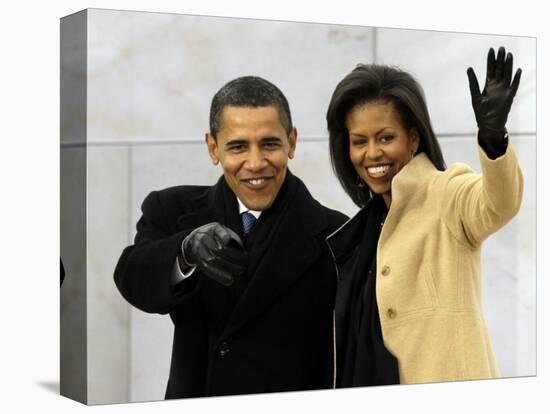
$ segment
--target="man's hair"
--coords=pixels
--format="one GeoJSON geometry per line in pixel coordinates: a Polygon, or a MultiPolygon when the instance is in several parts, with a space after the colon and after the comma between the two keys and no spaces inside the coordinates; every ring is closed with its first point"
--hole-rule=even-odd
{"type": "Polygon", "coordinates": [[[367,186],[361,187],[357,185],[357,174],[349,156],[349,133],[346,126],[346,116],[353,108],[369,103],[392,104],[399,115],[401,123],[407,131],[415,127],[419,134],[419,142],[418,153],[424,152],[436,168],[441,171],[445,169],[445,164],[439,144],[434,134],[422,88],[410,74],[397,68],[384,65],[366,65],[360,64],[351,72],[340,81],[333,93],[326,115],[329,138],[329,147],[332,166],[334,171],[345,191],[360,208],[371,198],[371,192],[367,186]]]}
{"type": "Polygon", "coordinates": [[[258,107],[275,106],[278,111],[281,124],[289,135],[292,129],[292,121],[288,101],[280,89],[268,81],[262,78],[254,76],[244,76],[235,79],[224,85],[213,97],[211,104],[209,120],[210,126],[210,133],[215,139],[222,126],[222,114],[223,110],[226,106],[249,107],[258,107]]]}

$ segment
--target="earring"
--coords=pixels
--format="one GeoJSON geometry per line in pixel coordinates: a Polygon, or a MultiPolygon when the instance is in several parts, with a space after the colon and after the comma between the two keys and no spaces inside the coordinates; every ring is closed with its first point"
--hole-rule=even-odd
{"type": "Polygon", "coordinates": [[[356,186],[362,189],[363,187],[364,189],[365,184],[364,182],[359,175],[356,175],[356,186]]]}

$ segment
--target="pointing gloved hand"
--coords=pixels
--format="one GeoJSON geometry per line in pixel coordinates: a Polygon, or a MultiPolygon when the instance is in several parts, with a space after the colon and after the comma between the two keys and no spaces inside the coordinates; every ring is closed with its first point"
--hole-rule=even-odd
{"type": "Polygon", "coordinates": [[[522,70],[518,68],[512,82],[513,60],[512,54],[508,53],[505,60],[505,48],[500,46],[496,60],[494,49],[490,48],[487,59],[487,69],[486,80],[483,92],[480,92],[478,81],[473,69],[469,67],[467,72],[473,107],[479,131],[478,136],[479,143],[489,158],[494,159],[504,154],[507,147],[507,132],[505,126],[512,102],[519,85],[522,70]]]}
{"type": "Polygon", "coordinates": [[[202,226],[196,229],[185,238],[182,243],[183,260],[190,266],[197,266],[203,273],[219,283],[226,286],[230,286],[234,281],[234,277],[242,274],[246,271],[248,256],[238,235],[230,229],[216,222],[213,222],[202,226]]]}

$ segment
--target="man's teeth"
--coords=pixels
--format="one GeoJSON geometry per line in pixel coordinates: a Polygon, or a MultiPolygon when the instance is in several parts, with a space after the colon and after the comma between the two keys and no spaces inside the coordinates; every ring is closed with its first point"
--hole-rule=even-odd
{"type": "Polygon", "coordinates": [[[256,179],[248,180],[249,183],[253,185],[259,185],[261,184],[266,180],[263,178],[259,179],[256,179]]]}
{"type": "Polygon", "coordinates": [[[386,166],[381,166],[369,167],[367,170],[369,174],[382,174],[386,172],[391,167],[388,165],[384,165],[386,166]]]}

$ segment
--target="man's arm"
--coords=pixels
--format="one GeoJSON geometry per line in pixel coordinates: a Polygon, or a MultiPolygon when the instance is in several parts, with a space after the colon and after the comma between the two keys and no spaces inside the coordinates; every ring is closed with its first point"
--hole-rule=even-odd
{"type": "Polygon", "coordinates": [[[199,276],[206,276],[225,286],[229,286],[233,283],[234,277],[245,272],[247,264],[247,254],[238,235],[228,228],[216,222],[207,223],[195,229],[186,230],[172,234],[169,218],[164,214],[158,192],[153,192],[145,200],[142,206],[143,214],[137,224],[137,233],[134,245],[128,247],[124,250],[115,270],[115,281],[120,292],[131,304],[144,311],[154,313],[168,313],[178,303],[193,291],[199,276]],[[198,275],[190,276],[196,266],[198,275]]]}
{"type": "Polygon", "coordinates": [[[117,264],[114,275],[115,282],[120,292],[129,303],[146,312],[163,314],[170,312],[173,307],[185,297],[178,290],[172,281],[174,265],[184,239],[193,230],[191,229],[177,233],[171,233],[169,225],[166,221],[159,198],[158,192],[152,192],[147,196],[142,205],[142,215],[137,224],[137,233],[135,239],[135,243],[124,250],[117,264]]]}

